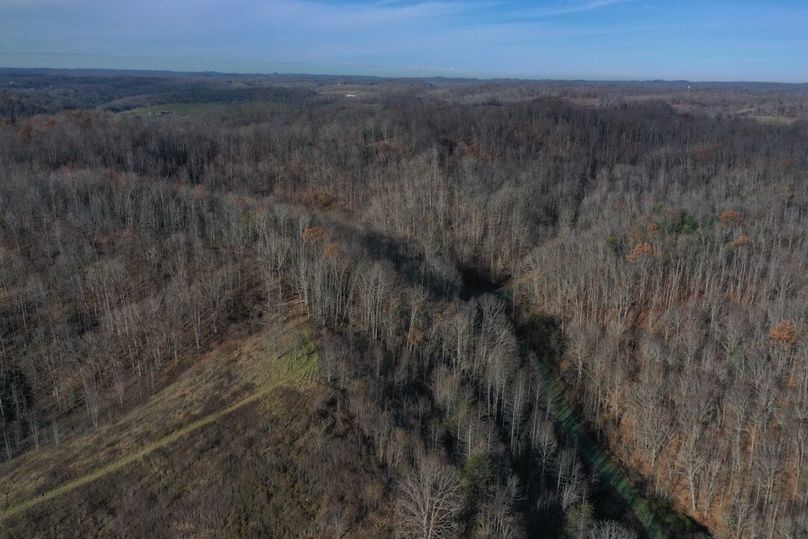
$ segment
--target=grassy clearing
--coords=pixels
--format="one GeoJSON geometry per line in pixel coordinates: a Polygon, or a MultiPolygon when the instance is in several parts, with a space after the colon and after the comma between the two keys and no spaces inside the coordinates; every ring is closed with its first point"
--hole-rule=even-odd
{"type": "Polygon", "coordinates": [[[170,103],[166,104],[138,108],[126,111],[122,113],[140,116],[159,116],[163,113],[168,113],[168,115],[185,116],[189,116],[211,112],[220,112],[230,108],[232,109],[233,104],[225,103],[170,103]]]}
{"type": "Polygon", "coordinates": [[[777,125],[790,125],[794,124],[797,120],[795,118],[791,118],[783,116],[774,115],[758,114],[752,114],[748,116],[748,117],[757,121],[764,124],[777,125]]]}
{"type": "Polygon", "coordinates": [[[121,114],[145,117],[189,117],[207,114],[223,115],[232,116],[246,110],[262,109],[278,107],[278,103],[255,101],[257,102],[230,103],[220,102],[196,103],[170,103],[137,108],[121,112],[121,114]]]}
{"type": "Polygon", "coordinates": [[[256,335],[238,343],[226,342],[207,354],[178,381],[161,391],[146,403],[115,423],[97,432],[75,438],[59,446],[44,448],[4,464],[0,470],[4,493],[3,506],[0,510],[0,522],[46,501],[51,500],[115,472],[185,437],[266,396],[281,387],[305,388],[314,382],[317,365],[317,346],[305,326],[279,335],[256,335]],[[48,478],[66,468],[70,476],[52,487],[48,478]],[[227,405],[216,404],[214,412],[210,403],[231,402],[227,405]]]}

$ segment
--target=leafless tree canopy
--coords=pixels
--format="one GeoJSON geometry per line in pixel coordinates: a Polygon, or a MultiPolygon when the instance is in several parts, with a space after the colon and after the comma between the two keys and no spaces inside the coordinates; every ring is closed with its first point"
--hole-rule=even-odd
{"type": "MultiPolygon", "coordinates": [[[[378,506],[388,506],[387,532],[416,537],[489,536],[631,537],[648,534],[651,522],[665,522],[673,536],[709,531],[727,537],[798,537],[808,533],[808,123],[800,119],[807,99],[794,89],[715,87],[686,98],[648,87],[480,85],[362,81],[374,97],[348,102],[325,92],[334,80],[281,81],[254,94],[195,80],[149,80],[138,93],[111,93],[120,107],[88,90],[81,102],[62,103],[51,90],[0,96],[0,459],[8,460],[102,425],[141,403],[235,327],[263,325],[272,314],[299,304],[318,331],[320,381],[337,419],[324,436],[338,440],[343,426],[357,437],[357,468],[379,471],[378,506]],[[194,100],[232,103],[163,117],[113,111],[141,105],[194,100]],[[778,112],[790,121],[771,125],[729,113],[743,101],[778,112]],[[622,472],[636,480],[632,495],[618,492],[608,482],[622,472]]],[[[329,518],[348,531],[362,516],[334,502],[329,518]]]]}

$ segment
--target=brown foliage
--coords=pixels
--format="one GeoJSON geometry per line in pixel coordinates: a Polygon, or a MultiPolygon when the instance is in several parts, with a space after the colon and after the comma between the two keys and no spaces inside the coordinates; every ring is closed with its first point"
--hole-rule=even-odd
{"type": "Polygon", "coordinates": [[[301,239],[307,244],[313,244],[322,241],[330,236],[327,230],[320,226],[312,226],[304,229],[301,233],[301,239]]]}
{"type": "Polygon", "coordinates": [[[720,215],[720,222],[723,227],[727,227],[736,226],[742,223],[743,219],[743,215],[739,211],[735,210],[724,210],[720,215]]]}
{"type": "Polygon", "coordinates": [[[749,236],[745,234],[742,234],[733,240],[731,244],[733,248],[739,248],[745,246],[749,244],[750,240],[749,236]]]}
{"type": "Polygon", "coordinates": [[[22,142],[26,144],[30,142],[32,138],[32,134],[33,130],[30,123],[26,123],[19,131],[19,137],[22,142]]]}
{"type": "Polygon", "coordinates": [[[649,257],[654,254],[654,250],[652,245],[648,242],[640,242],[633,247],[630,253],[626,257],[628,261],[633,262],[638,260],[644,257],[649,257]]]}
{"type": "Polygon", "coordinates": [[[423,340],[425,335],[424,331],[414,325],[410,327],[408,332],[406,341],[407,341],[408,346],[413,347],[419,345],[423,340]]]}
{"type": "Polygon", "coordinates": [[[332,193],[316,188],[311,188],[302,195],[301,200],[304,205],[325,209],[329,209],[338,201],[338,197],[332,193]]]}
{"type": "Polygon", "coordinates": [[[769,333],[771,339],[778,344],[791,345],[795,344],[797,340],[797,328],[793,321],[789,320],[784,320],[773,326],[769,333]]]}
{"type": "Polygon", "coordinates": [[[339,260],[341,253],[338,243],[332,241],[327,244],[324,249],[324,256],[328,259],[334,261],[339,260]]]}

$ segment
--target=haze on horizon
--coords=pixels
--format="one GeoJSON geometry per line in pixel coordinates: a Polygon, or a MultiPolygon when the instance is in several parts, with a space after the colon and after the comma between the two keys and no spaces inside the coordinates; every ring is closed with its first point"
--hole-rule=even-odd
{"type": "Polygon", "coordinates": [[[184,71],[329,73],[392,76],[430,76],[595,79],[664,79],[808,82],[808,4],[794,0],[751,1],[707,0],[698,3],[656,0],[552,0],[536,2],[499,0],[369,0],[139,0],[0,0],[0,67],[108,68],[113,69],[162,69],[184,71]]]}

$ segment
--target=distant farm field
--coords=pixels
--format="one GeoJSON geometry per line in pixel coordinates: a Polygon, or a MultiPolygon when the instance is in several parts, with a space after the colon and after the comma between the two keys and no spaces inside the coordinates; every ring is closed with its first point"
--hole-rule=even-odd
{"type": "Polygon", "coordinates": [[[170,104],[156,105],[133,109],[122,113],[127,114],[141,116],[168,116],[172,115],[181,116],[190,116],[212,112],[220,112],[228,108],[232,109],[233,105],[226,103],[168,103],[170,104]]]}

